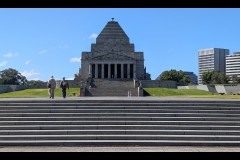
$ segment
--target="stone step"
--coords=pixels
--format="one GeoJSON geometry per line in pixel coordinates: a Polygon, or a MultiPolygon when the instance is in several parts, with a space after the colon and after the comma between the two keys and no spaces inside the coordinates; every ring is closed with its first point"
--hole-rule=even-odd
{"type": "Polygon", "coordinates": [[[85,130],[112,130],[160,130],[220,130],[218,131],[225,130],[233,130],[240,131],[240,126],[219,126],[207,125],[209,126],[201,125],[12,125],[8,126],[6,125],[2,125],[1,127],[0,125],[0,130],[65,130],[85,130]]]}
{"type": "Polygon", "coordinates": [[[27,117],[0,117],[0,121],[42,121],[42,120],[47,121],[71,121],[232,121],[236,122],[240,121],[240,117],[197,117],[125,117],[127,116],[121,117],[100,117],[102,116],[96,117],[43,117],[29,117],[25,116],[27,117]]]}
{"type": "MultiPolygon", "coordinates": [[[[92,96],[123,96],[128,97],[128,90],[120,91],[113,91],[103,90],[105,91],[97,90],[91,90],[90,92],[92,96]]],[[[135,92],[131,92],[131,96],[133,97],[137,97],[138,96],[138,92],[136,90],[135,92]]]]}
{"type": "Polygon", "coordinates": [[[17,110],[22,109],[133,109],[137,110],[146,109],[157,109],[155,110],[161,109],[165,109],[180,110],[178,109],[185,110],[218,110],[216,111],[223,110],[235,110],[239,111],[240,109],[240,107],[222,106],[196,106],[192,105],[186,106],[182,105],[176,106],[178,105],[158,105],[152,104],[154,105],[146,104],[126,104],[128,105],[120,104],[100,104],[96,105],[88,104],[65,104],[59,105],[58,103],[57,105],[39,104],[34,105],[18,104],[16,105],[14,104],[6,106],[0,106],[0,110],[4,110],[17,109],[17,110]]]}
{"type": "Polygon", "coordinates": [[[240,145],[240,141],[211,141],[205,140],[207,141],[181,140],[31,140],[27,141],[23,140],[24,141],[0,141],[0,146],[238,146],[240,145]]]}
{"type": "Polygon", "coordinates": [[[133,93],[137,93],[138,91],[138,89],[136,88],[124,88],[120,89],[110,88],[92,88],[88,91],[94,92],[93,91],[97,92],[101,92],[105,93],[103,92],[107,93],[105,92],[116,93],[116,94],[119,93],[128,93],[128,91],[131,91],[133,93]]]}
{"type": "Polygon", "coordinates": [[[125,135],[0,135],[0,141],[16,141],[23,140],[27,141],[38,140],[173,140],[202,141],[240,141],[240,136],[234,135],[127,135],[123,134],[125,135]]]}
{"type": "Polygon", "coordinates": [[[6,125],[197,125],[203,125],[207,126],[211,125],[218,126],[218,125],[223,126],[227,125],[230,126],[240,126],[240,122],[234,121],[60,121],[62,120],[56,121],[33,121],[35,120],[29,121],[21,121],[21,119],[17,121],[0,121],[0,124],[1,126],[6,125]]]}
{"type": "Polygon", "coordinates": [[[240,114],[240,110],[196,110],[188,109],[190,110],[172,109],[158,109],[160,108],[154,109],[117,109],[119,108],[113,109],[112,108],[106,109],[91,109],[87,108],[81,109],[60,109],[63,107],[57,108],[48,108],[50,109],[44,108],[45,109],[31,108],[26,107],[24,108],[15,109],[10,108],[2,110],[1,106],[0,109],[0,113],[126,113],[124,112],[131,113],[158,113],[173,114],[171,113],[178,114],[192,113],[199,114],[230,114],[240,114]]]}
{"type": "Polygon", "coordinates": [[[129,105],[133,104],[134,105],[143,104],[147,106],[151,105],[166,106],[210,106],[218,106],[218,107],[222,106],[226,106],[239,107],[240,103],[230,102],[220,102],[216,103],[210,102],[206,102],[204,103],[199,101],[191,102],[178,102],[172,101],[174,102],[169,102],[159,101],[161,102],[153,101],[153,102],[132,100],[130,98],[126,101],[95,101],[97,102],[91,101],[86,101],[82,100],[78,101],[73,101],[64,99],[60,99],[56,100],[49,99],[42,101],[31,101],[24,103],[26,102],[16,101],[0,101],[0,106],[5,106],[24,105],[36,105],[34,104],[41,105],[67,105],[65,104],[74,105],[86,105],[88,104],[93,106],[94,105],[113,105],[118,104],[125,105],[129,105]]]}
{"type": "Polygon", "coordinates": [[[25,104],[32,103],[48,103],[52,104],[61,103],[59,104],[66,103],[88,103],[95,104],[104,103],[102,104],[111,103],[138,103],[136,104],[143,103],[149,103],[172,104],[200,104],[198,103],[205,104],[218,104],[218,106],[225,105],[238,105],[239,107],[240,101],[238,100],[225,101],[223,100],[195,100],[197,99],[191,100],[192,99],[186,100],[167,100],[161,99],[163,100],[153,99],[149,100],[143,99],[101,99],[88,99],[80,98],[78,99],[62,99],[58,100],[54,99],[52,100],[46,99],[39,99],[41,100],[35,99],[26,99],[28,100],[22,99],[10,99],[12,100],[6,99],[1,99],[0,104],[11,103],[27,103],[25,104]]]}
{"type": "Polygon", "coordinates": [[[121,81],[103,80],[95,80],[93,79],[91,83],[91,89],[87,90],[90,92],[85,95],[88,96],[128,96],[128,91],[131,90],[132,92],[132,96],[138,96],[138,89],[136,88],[134,88],[134,84],[133,81],[121,81]]]}
{"type": "MultiPolygon", "coordinates": [[[[215,108],[224,107],[232,107],[239,108],[240,106],[240,104],[230,103],[220,103],[222,104],[214,103],[157,103],[139,102],[120,102],[98,103],[94,103],[88,102],[90,103],[82,102],[71,103],[65,102],[59,103],[51,102],[51,100],[47,101],[49,102],[42,103],[36,102],[28,103],[12,102],[4,103],[0,103],[1,108],[2,107],[7,106],[50,106],[48,107],[53,106],[168,106],[183,107],[181,106],[190,107],[203,107],[210,108],[217,107],[215,108]]],[[[61,102],[61,100],[58,101],[61,102]]],[[[129,99],[131,99],[130,97],[129,99]]]]}
{"type": "Polygon", "coordinates": [[[193,117],[200,118],[232,118],[239,119],[240,121],[240,114],[233,114],[215,113],[0,113],[0,117],[146,117],[169,118],[195,118],[193,117]]]}
{"type": "Polygon", "coordinates": [[[114,92],[118,91],[116,92],[129,91],[133,91],[131,92],[137,91],[137,88],[135,88],[131,85],[132,86],[127,86],[122,85],[118,86],[114,87],[116,86],[107,87],[103,86],[93,87],[89,89],[91,90],[95,90],[96,91],[98,90],[107,91],[113,92],[116,91],[114,92]],[[122,88],[119,88],[120,87],[122,88]]]}
{"type": "Polygon", "coordinates": [[[25,103],[22,101],[0,101],[0,146],[5,146],[9,145],[18,146],[33,145],[37,146],[42,145],[50,146],[67,145],[108,145],[152,145],[197,145],[201,146],[214,145],[228,146],[240,145],[240,102],[233,102],[221,101],[212,103],[209,101],[198,102],[176,101],[171,102],[171,100],[150,102],[146,101],[138,101],[129,99],[121,101],[109,100],[94,101],[89,100],[85,101],[77,100],[44,100],[43,102],[33,101],[25,103]]]}
{"type": "Polygon", "coordinates": [[[95,130],[86,130],[88,129],[80,130],[31,130],[19,130],[15,129],[17,130],[0,130],[0,135],[231,135],[240,136],[240,131],[238,130],[106,130],[99,130],[101,129],[95,130]]]}
{"type": "MultiPolygon", "coordinates": [[[[107,93],[105,92],[101,93],[95,92],[91,92],[91,96],[99,97],[112,96],[112,95],[117,96],[123,96],[128,97],[128,94],[124,92],[125,93],[116,93],[118,94],[112,93],[107,93]]],[[[137,94],[133,94],[129,97],[138,97],[138,95],[137,94]]]]}

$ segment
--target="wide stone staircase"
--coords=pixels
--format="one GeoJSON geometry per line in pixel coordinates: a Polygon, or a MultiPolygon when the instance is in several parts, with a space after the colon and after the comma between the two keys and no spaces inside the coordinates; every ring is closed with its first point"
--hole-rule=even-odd
{"type": "Polygon", "coordinates": [[[134,88],[134,85],[133,80],[121,80],[109,79],[111,80],[105,79],[92,79],[90,89],[88,86],[87,89],[86,96],[130,96],[131,93],[131,96],[138,96],[138,88],[134,88]]]}
{"type": "Polygon", "coordinates": [[[135,100],[125,98],[127,100],[93,100],[89,99],[73,100],[6,100],[8,101],[0,100],[0,146],[85,146],[165,146],[240,146],[240,101],[197,101],[175,100],[163,100],[159,101],[151,100],[135,100]]]}

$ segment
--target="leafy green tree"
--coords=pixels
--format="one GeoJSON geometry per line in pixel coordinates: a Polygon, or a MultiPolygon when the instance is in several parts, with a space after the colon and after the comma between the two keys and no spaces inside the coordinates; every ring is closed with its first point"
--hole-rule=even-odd
{"type": "Polygon", "coordinates": [[[209,72],[204,72],[201,77],[202,79],[202,83],[205,84],[211,84],[212,71],[207,71],[209,72]]]}
{"type": "Polygon", "coordinates": [[[228,76],[226,76],[223,72],[217,71],[207,71],[209,72],[204,72],[202,76],[201,76],[203,84],[227,84],[229,83],[229,79],[228,76]]]}
{"type": "Polygon", "coordinates": [[[25,85],[27,84],[27,80],[25,76],[21,75],[22,74],[17,71],[17,70],[10,68],[8,69],[6,69],[2,71],[0,71],[0,84],[4,84],[19,85],[25,85]]]}
{"type": "Polygon", "coordinates": [[[45,82],[38,80],[30,80],[32,81],[28,81],[27,84],[27,85],[32,87],[35,88],[46,88],[47,85],[46,82],[45,82]]]}
{"type": "Polygon", "coordinates": [[[232,77],[230,78],[232,82],[232,84],[240,84],[240,78],[236,75],[232,75],[234,76],[230,76],[232,77]]]}
{"type": "Polygon", "coordinates": [[[170,80],[178,82],[189,83],[190,83],[190,81],[189,77],[185,76],[183,71],[169,70],[171,71],[166,71],[162,72],[162,74],[156,79],[161,80],[170,80]]]}

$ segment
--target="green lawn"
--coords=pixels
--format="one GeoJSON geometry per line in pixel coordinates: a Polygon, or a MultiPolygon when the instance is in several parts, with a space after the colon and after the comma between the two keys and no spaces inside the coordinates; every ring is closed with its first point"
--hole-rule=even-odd
{"type": "MultiPolygon", "coordinates": [[[[24,90],[18,91],[13,92],[5,93],[0,94],[0,98],[26,98],[43,97],[48,97],[48,89],[28,89],[24,90]]],[[[76,96],[79,96],[80,92],[80,89],[78,88],[71,88],[68,90],[67,88],[67,97],[73,96],[71,95],[74,93],[76,93],[76,96]]],[[[55,91],[55,97],[62,97],[62,92],[61,88],[57,88],[55,91]]]]}
{"type": "Polygon", "coordinates": [[[224,95],[214,94],[211,92],[201,90],[193,89],[178,89],[160,88],[144,88],[146,95],[151,96],[168,96],[177,97],[194,98],[215,98],[232,99],[239,99],[240,97],[240,95],[224,95]]]}
{"type": "MultiPolygon", "coordinates": [[[[232,99],[240,99],[240,95],[225,95],[213,94],[210,92],[205,91],[201,90],[189,89],[178,89],[158,88],[145,88],[145,93],[150,96],[167,96],[176,97],[195,98],[213,98],[232,99]]],[[[44,97],[48,97],[48,89],[28,89],[24,90],[18,91],[13,92],[5,93],[0,94],[0,98],[25,98],[44,97]]],[[[73,96],[71,95],[74,93],[76,93],[78,97],[80,93],[79,88],[69,88],[71,89],[67,90],[67,97],[73,96]]],[[[59,88],[55,90],[55,97],[62,97],[62,92],[60,88],[59,88]]]]}

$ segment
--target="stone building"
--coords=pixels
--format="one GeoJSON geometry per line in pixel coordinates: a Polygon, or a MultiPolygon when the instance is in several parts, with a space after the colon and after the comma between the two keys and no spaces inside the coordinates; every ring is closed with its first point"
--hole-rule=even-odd
{"type": "Polygon", "coordinates": [[[116,22],[112,17],[112,21],[109,21],[101,32],[96,39],[96,43],[91,45],[91,52],[82,52],[81,67],[80,74],[83,79],[91,78],[100,79],[143,79],[150,78],[146,76],[148,75],[144,69],[144,56],[143,52],[135,52],[134,45],[129,42],[129,38],[121,27],[118,22],[116,22]]]}
{"type": "Polygon", "coordinates": [[[130,43],[129,38],[121,27],[118,22],[114,21],[113,17],[111,22],[110,20],[100,33],[96,39],[96,43],[91,44],[91,52],[82,52],[81,60],[80,75],[81,79],[79,84],[81,96],[143,96],[143,87],[165,87],[176,88],[176,84],[171,82],[167,82],[151,81],[151,75],[147,73],[146,68],[144,65],[144,52],[136,52],[135,49],[134,44],[130,43]]]}

